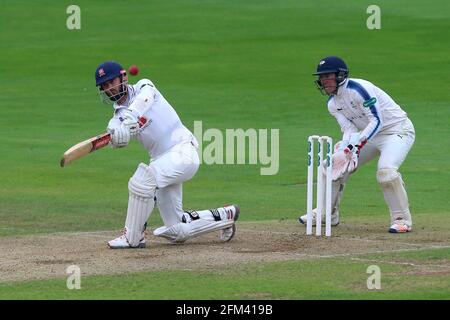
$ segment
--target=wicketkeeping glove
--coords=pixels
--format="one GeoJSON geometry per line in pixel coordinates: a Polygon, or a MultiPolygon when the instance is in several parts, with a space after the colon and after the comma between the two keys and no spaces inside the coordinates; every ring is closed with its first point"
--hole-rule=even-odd
{"type": "Polygon", "coordinates": [[[338,151],[336,151],[332,156],[332,180],[335,181],[343,177],[344,175],[348,170],[351,159],[351,157],[349,157],[349,153],[347,153],[342,150],[338,151]]]}
{"type": "Polygon", "coordinates": [[[359,142],[359,144],[354,145],[350,144],[343,150],[346,155],[347,153],[347,156],[350,162],[348,166],[348,172],[352,173],[353,172],[357,169],[360,152],[362,148],[367,142],[367,140],[362,140],[364,141],[359,142]]]}
{"type": "Polygon", "coordinates": [[[355,143],[360,143],[354,145],[349,143],[346,147],[338,147],[336,152],[332,156],[332,162],[333,163],[332,170],[332,179],[335,181],[343,177],[347,172],[352,173],[357,169],[360,151],[362,147],[366,144],[367,140],[364,139],[361,143],[357,142],[355,139],[355,143]]]}

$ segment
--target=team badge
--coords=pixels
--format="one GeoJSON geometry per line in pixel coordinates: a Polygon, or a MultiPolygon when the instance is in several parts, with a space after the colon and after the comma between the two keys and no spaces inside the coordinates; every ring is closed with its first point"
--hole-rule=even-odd
{"type": "Polygon", "coordinates": [[[99,78],[100,77],[101,77],[105,75],[104,69],[102,68],[101,67],[98,71],[99,78]]]}
{"type": "Polygon", "coordinates": [[[372,97],[372,98],[365,101],[364,100],[363,106],[368,108],[369,107],[374,106],[377,101],[378,100],[374,97],[372,97]]]}

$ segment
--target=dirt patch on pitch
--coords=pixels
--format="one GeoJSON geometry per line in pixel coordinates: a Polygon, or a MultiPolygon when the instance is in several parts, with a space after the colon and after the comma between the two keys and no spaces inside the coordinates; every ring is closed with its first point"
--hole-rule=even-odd
{"type": "Polygon", "coordinates": [[[216,270],[221,267],[250,263],[352,256],[371,253],[416,250],[438,247],[449,247],[450,243],[448,232],[436,232],[432,230],[420,230],[406,235],[393,235],[386,233],[385,226],[373,224],[369,225],[352,223],[351,228],[343,225],[333,229],[333,235],[330,239],[305,236],[305,228],[294,221],[237,222],[237,236],[230,243],[220,243],[215,233],[190,240],[183,244],[172,244],[161,238],[154,237],[150,231],[147,237],[147,249],[110,250],[106,245],[107,241],[119,235],[119,232],[110,231],[96,232],[62,233],[21,237],[3,237],[0,242],[0,282],[67,277],[66,270],[69,265],[76,265],[80,267],[82,275],[122,274],[131,272],[169,270],[216,270]]]}

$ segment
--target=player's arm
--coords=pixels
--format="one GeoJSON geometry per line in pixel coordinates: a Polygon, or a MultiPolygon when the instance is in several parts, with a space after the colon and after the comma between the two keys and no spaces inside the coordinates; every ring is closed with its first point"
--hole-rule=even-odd
{"type": "Polygon", "coordinates": [[[331,114],[335,117],[341,129],[342,134],[343,132],[342,142],[339,147],[339,150],[343,150],[349,144],[352,137],[359,131],[357,127],[348,119],[343,115],[337,111],[331,106],[329,106],[329,110],[331,114]]]}
{"type": "Polygon", "coordinates": [[[378,106],[378,102],[373,102],[377,99],[372,97],[372,100],[367,101],[363,102],[371,105],[366,111],[366,116],[369,120],[369,124],[361,132],[360,137],[360,141],[368,141],[378,133],[383,125],[382,120],[381,112],[378,106]]]}
{"type": "Polygon", "coordinates": [[[141,127],[148,121],[145,115],[149,110],[155,101],[157,92],[153,84],[150,80],[146,79],[141,79],[135,86],[136,91],[137,89],[137,94],[133,101],[128,108],[121,111],[121,119],[122,125],[128,129],[130,134],[130,138],[132,139],[136,138],[139,132],[141,127]]]}
{"type": "Polygon", "coordinates": [[[354,83],[355,88],[356,90],[354,91],[355,99],[361,103],[363,107],[365,117],[367,118],[369,122],[367,126],[361,132],[359,138],[359,144],[363,144],[375,136],[379,132],[383,125],[382,115],[377,96],[374,90],[372,89],[371,84],[367,84],[363,85],[359,83],[354,83]]]}
{"type": "MultiPolygon", "coordinates": [[[[346,172],[354,172],[357,168],[359,160],[359,157],[361,150],[367,142],[379,132],[382,126],[382,118],[379,104],[375,95],[370,89],[366,90],[361,86],[357,92],[361,96],[357,98],[363,98],[362,103],[365,111],[365,115],[369,121],[368,125],[360,132],[352,132],[348,131],[348,140],[344,140],[343,146],[345,146],[342,153],[336,155],[336,160],[340,159],[342,163],[346,164],[348,159],[348,164],[345,170],[337,171],[334,172],[334,177],[340,176],[346,172]]],[[[339,164],[339,161],[335,162],[339,164]]]]}
{"type": "Polygon", "coordinates": [[[135,99],[128,109],[129,109],[136,113],[140,116],[143,116],[150,108],[154,102],[156,98],[157,91],[154,85],[150,80],[146,79],[141,79],[136,85],[138,93],[135,99]]]}
{"type": "Polygon", "coordinates": [[[156,98],[157,91],[154,85],[150,80],[146,79],[141,79],[135,86],[138,93],[131,105],[126,109],[124,113],[125,117],[128,117],[135,121],[137,121],[147,113],[153,104],[156,98]]]}
{"type": "Polygon", "coordinates": [[[340,144],[335,146],[335,151],[332,156],[333,166],[332,175],[332,179],[336,180],[342,177],[347,172],[352,172],[356,169],[358,162],[358,157],[360,152],[356,153],[351,152],[349,148],[353,141],[354,137],[359,136],[358,129],[351,121],[332,107],[329,106],[329,111],[336,119],[341,128],[343,135],[342,142],[341,140],[340,144]]]}
{"type": "Polygon", "coordinates": [[[353,123],[340,113],[336,113],[335,116],[337,120],[341,127],[343,133],[343,137],[341,142],[333,156],[334,169],[333,176],[335,178],[342,176],[346,171],[351,172],[355,171],[358,165],[358,160],[361,148],[367,143],[367,139],[361,138],[361,134],[358,129],[353,123]]]}

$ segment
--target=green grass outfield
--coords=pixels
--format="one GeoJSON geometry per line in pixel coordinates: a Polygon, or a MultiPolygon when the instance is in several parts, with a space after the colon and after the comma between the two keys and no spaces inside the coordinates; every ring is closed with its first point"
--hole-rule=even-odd
{"type": "MultiPolygon", "coordinates": [[[[128,196],[127,182],[139,162],[148,162],[146,153],[137,143],[120,150],[105,149],[80,160],[65,169],[59,168],[59,158],[69,146],[103,131],[111,115],[110,107],[99,104],[93,77],[96,66],[104,60],[117,60],[125,66],[138,64],[141,76],[150,78],[175,108],[186,126],[193,130],[194,121],[203,121],[204,130],[208,128],[271,128],[280,130],[280,164],[278,175],[260,176],[260,165],[203,165],[194,179],[184,185],[184,205],[186,209],[208,208],[232,202],[241,204],[241,221],[294,220],[306,206],[306,137],[314,133],[331,135],[337,141],[341,135],[338,125],[325,108],[326,99],[316,89],[311,75],[321,57],[338,54],[348,62],[352,77],[368,79],[383,88],[406,110],[416,129],[416,142],[400,171],[406,183],[413,217],[420,217],[417,229],[440,227],[438,232],[450,235],[450,225],[441,225],[439,218],[449,216],[450,172],[449,152],[450,84],[450,26],[448,1],[375,1],[381,8],[382,30],[368,30],[366,9],[372,1],[185,1],[76,1],[81,9],[81,31],[68,31],[66,25],[68,1],[20,1],[4,0],[0,13],[0,71],[2,94],[0,113],[0,237],[69,232],[119,230],[123,225],[128,196]]],[[[363,288],[367,263],[340,257],[260,264],[241,265],[235,276],[218,276],[211,272],[188,273],[179,271],[144,272],[118,276],[96,276],[83,278],[83,289],[73,293],[65,288],[65,279],[0,283],[0,299],[99,299],[106,298],[143,299],[212,298],[241,299],[275,299],[378,298],[409,299],[448,298],[450,294],[449,268],[450,252],[446,248],[416,251],[414,261],[428,260],[436,253],[447,272],[422,275],[409,274],[397,275],[405,266],[380,262],[381,269],[386,268],[388,286],[375,293],[363,288]],[[309,282],[318,265],[320,269],[315,283],[309,282]]],[[[359,170],[347,186],[341,210],[342,216],[368,223],[383,216],[388,228],[388,212],[375,177],[374,162],[359,170]]],[[[152,228],[160,225],[161,220],[155,210],[149,221],[152,228]]]]}

